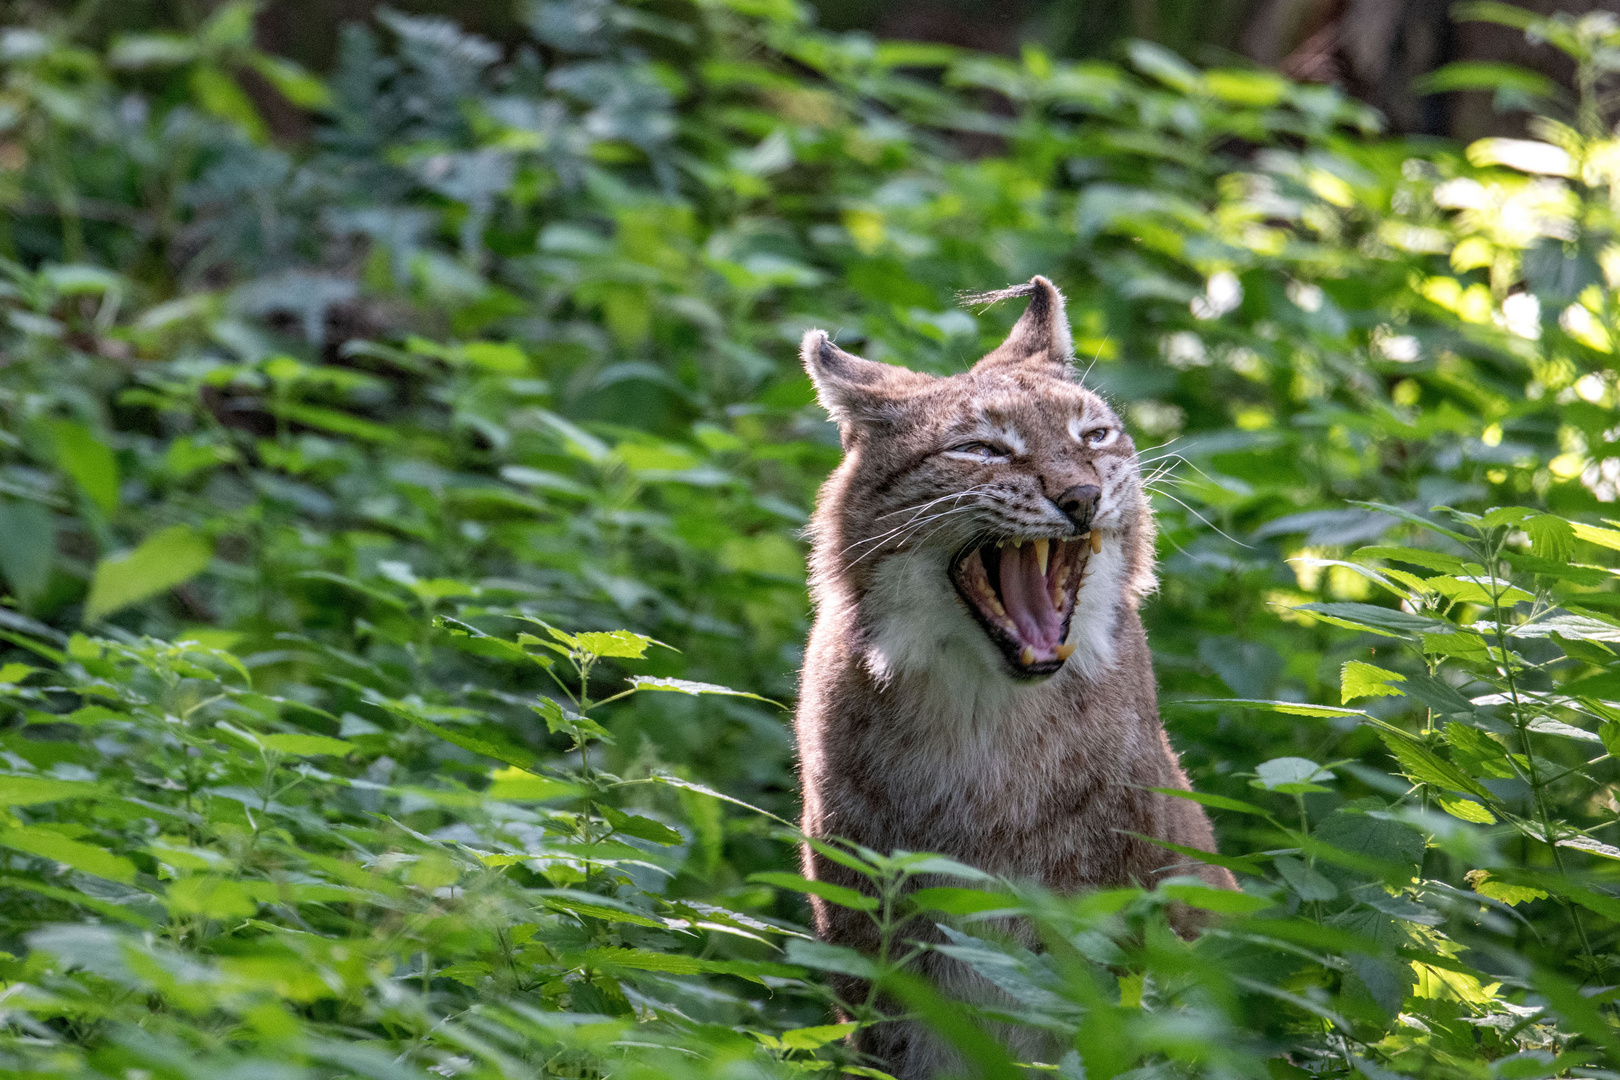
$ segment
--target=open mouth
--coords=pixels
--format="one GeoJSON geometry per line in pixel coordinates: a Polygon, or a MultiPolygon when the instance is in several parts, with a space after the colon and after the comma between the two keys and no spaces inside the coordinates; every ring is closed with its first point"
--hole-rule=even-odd
{"type": "Polygon", "coordinates": [[[1093,532],[1071,538],[1003,539],[987,541],[963,550],[952,563],[951,576],[957,589],[991,639],[1005,655],[1014,673],[1025,676],[1046,676],[1058,671],[1075,649],[1066,641],[1089,556],[1100,550],[1100,533],[1093,532]]]}

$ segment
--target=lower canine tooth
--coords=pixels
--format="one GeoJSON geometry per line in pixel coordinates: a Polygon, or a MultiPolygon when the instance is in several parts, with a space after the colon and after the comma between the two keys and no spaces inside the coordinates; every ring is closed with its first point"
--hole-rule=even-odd
{"type": "Polygon", "coordinates": [[[1075,645],[1066,643],[1057,647],[1054,654],[1059,661],[1066,661],[1072,655],[1075,650],[1075,645]]]}
{"type": "Polygon", "coordinates": [[[1094,531],[1089,534],[1091,551],[1094,554],[1100,553],[1102,549],[1102,539],[1099,532],[1094,531]]]}
{"type": "Polygon", "coordinates": [[[1024,666],[1029,666],[1034,664],[1035,660],[1035,654],[1033,648],[1029,646],[1024,646],[1020,654],[1020,663],[1024,666]]]}

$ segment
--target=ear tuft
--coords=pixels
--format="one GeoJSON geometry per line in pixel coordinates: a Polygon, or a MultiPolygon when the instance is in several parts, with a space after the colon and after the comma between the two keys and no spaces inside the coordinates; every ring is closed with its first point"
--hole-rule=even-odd
{"type": "Polygon", "coordinates": [[[815,328],[805,334],[801,347],[801,359],[817,391],[819,401],[839,427],[844,445],[847,449],[861,432],[881,424],[892,411],[890,407],[931,381],[930,377],[907,369],[860,358],[838,348],[824,331],[815,328]]]}
{"type": "Polygon", "coordinates": [[[1049,366],[1054,374],[1070,378],[1073,373],[1073,344],[1062,294],[1045,276],[1036,276],[1029,283],[991,292],[963,296],[960,301],[967,306],[994,303],[1007,298],[1029,296],[1029,304],[1003,343],[979,362],[976,369],[1011,364],[1031,364],[1049,366]]]}

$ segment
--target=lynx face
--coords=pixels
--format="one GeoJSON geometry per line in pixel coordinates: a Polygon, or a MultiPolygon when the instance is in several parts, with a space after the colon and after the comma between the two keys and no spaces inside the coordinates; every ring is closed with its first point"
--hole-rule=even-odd
{"type": "Polygon", "coordinates": [[[849,356],[815,330],[805,338],[805,361],[831,414],[840,422],[847,454],[817,521],[816,572],[818,595],[836,591],[856,607],[869,667],[878,676],[987,664],[1020,680],[1039,680],[1057,673],[1079,652],[1084,667],[1108,663],[1117,606],[1127,590],[1141,591],[1148,581],[1151,524],[1133,444],[1107,403],[1075,382],[1061,295],[1043,278],[1022,289],[1033,295],[1030,307],[1003,345],[961,376],[935,378],[849,356]]]}

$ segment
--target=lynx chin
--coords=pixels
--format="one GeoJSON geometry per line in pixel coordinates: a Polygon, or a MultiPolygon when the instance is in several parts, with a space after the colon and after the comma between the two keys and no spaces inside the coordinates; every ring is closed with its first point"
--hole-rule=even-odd
{"type": "MultiPolygon", "coordinates": [[[[1062,295],[1038,276],[1028,284],[980,298],[1030,297],[1008,339],[964,374],[938,378],[849,355],[817,329],[803,338],[802,359],[840,433],[846,457],[821,490],[813,522],[812,590],[817,615],[807,650],[796,728],[802,764],[805,834],[853,841],[872,849],[935,852],[1012,879],[1069,891],[1195,874],[1217,887],[1237,887],[1227,870],[1186,860],[1133,834],[1213,852],[1213,832],[1199,805],[1150,790],[1189,786],[1159,720],[1153,670],[1137,605],[1154,588],[1152,519],[1133,442],[1106,401],[1078,383],[1062,295]]],[[[894,1020],[864,1031],[859,1047],[900,1080],[928,1077],[962,1067],[946,1046],[915,1025],[894,1020]]],[[[877,937],[868,915],[813,899],[817,931],[825,940],[870,951],[877,937]]],[[[959,996],[994,1003],[998,991],[941,953],[925,952],[924,972],[959,996]]],[[[861,889],[860,875],[806,848],[805,876],[861,889]]],[[[907,930],[918,940],[944,940],[921,920],[907,930]]],[[[1031,1044],[1012,1049],[1038,1060],[1051,1049],[1031,1044]]]]}

